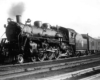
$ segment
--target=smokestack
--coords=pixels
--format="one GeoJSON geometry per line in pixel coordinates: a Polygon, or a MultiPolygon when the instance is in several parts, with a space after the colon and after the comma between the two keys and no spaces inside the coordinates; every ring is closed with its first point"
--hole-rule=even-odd
{"type": "Polygon", "coordinates": [[[17,23],[21,23],[21,15],[16,15],[16,19],[17,23]]]}

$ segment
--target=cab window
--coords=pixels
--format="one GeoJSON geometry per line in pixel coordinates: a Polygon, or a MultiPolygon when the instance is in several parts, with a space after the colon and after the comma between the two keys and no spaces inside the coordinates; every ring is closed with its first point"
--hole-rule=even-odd
{"type": "Polygon", "coordinates": [[[69,32],[69,34],[70,38],[74,38],[75,34],[73,32],[69,32]]]}

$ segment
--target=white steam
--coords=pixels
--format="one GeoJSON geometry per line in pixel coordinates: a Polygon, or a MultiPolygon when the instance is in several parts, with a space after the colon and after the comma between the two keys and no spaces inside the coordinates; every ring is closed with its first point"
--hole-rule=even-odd
{"type": "Polygon", "coordinates": [[[17,15],[22,15],[24,11],[24,3],[23,2],[19,2],[21,3],[13,4],[12,5],[8,13],[9,15],[9,17],[15,17],[17,15]]]}

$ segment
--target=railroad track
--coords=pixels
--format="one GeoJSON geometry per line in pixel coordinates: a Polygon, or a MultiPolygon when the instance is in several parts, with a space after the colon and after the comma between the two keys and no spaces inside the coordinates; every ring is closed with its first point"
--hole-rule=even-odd
{"type": "Polygon", "coordinates": [[[31,62],[20,64],[12,64],[0,65],[0,68],[9,67],[23,66],[30,65],[34,65],[32,64],[37,65],[44,65],[53,64],[65,62],[73,61],[86,59],[91,58],[100,57],[100,54],[94,54],[92,55],[88,55],[77,57],[63,58],[62,58],[58,60],[53,60],[38,62],[40,61],[35,62],[31,62]]]}
{"type": "MultiPolygon", "coordinates": [[[[94,66],[96,67],[92,67],[85,69],[71,72],[58,75],[44,78],[38,79],[34,79],[36,80],[91,80],[89,79],[93,80],[97,80],[92,78],[94,78],[99,76],[100,77],[100,66],[94,66]],[[97,75],[93,75],[89,77],[83,78],[83,76],[90,75],[92,74],[96,74],[97,75]],[[97,74],[98,72],[99,74],[97,74]],[[82,78],[83,79],[81,79],[81,78],[82,78]]],[[[98,78],[98,80],[99,80],[99,79],[98,78]]]]}
{"type": "Polygon", "coordinates": [[[18,68],[17,66],[17,70],[14,66],[14,68],[10,67],[9,66],[7,70],[7,68],[3,69],[1,69],[0,74],[0,79],[3,79],[1,80],[10,78],[15,77],[26,76],[27,75],[40,73],[45,72],[57,70],[65,68],[68,68],[78,66],[83,64],[87,64],[95,62],[100,61],[100,57],[96,58],[94,58],[82,60],[76,61],[66,62],[53,64],[47,65],[43,66],[45,65],[39,66],[34,66],[28,67],[24,67],[18,68]]]}

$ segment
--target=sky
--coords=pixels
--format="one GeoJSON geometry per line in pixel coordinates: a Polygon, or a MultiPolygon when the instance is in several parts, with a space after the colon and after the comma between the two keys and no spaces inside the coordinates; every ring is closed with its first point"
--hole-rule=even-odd
{"type": "Polygon", "coordinates": [[[32,20],[32,25],[33,23],[33,22],[38,20],[41,21],[43,22],[41,23],[48,23],[52,25],[57,25],[62,26],[67,28],[71,28],[75,30],[77,32],[81,34],[87,34],[87,33],[91,36],[95,38],[96,38],[100,37],[100,0],[0,0],[0,11],[1,9],[0,18],[0,37],[2,36],[5,31],[4,24],[8,23],[7,22],[7,18],[10,17],[14,19],[15,21],[15,14],[21,14],[22,21],[24,24],[28,17],[29,18],[32,20]],[[11,12],[15,11],[14,12],[14,13],[11,12]]]}

